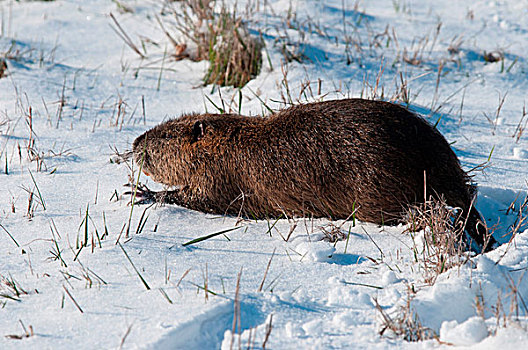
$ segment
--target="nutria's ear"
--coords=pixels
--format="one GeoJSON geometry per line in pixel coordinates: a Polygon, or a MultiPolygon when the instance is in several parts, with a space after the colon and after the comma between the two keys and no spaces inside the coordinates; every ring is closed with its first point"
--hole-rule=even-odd
{"type": "Polygon", "coordinates": [[[193,126],[192,130],[193,140],[192,142],[195,142],[203,138],[203,137],[205,133],[205,124],[201,121],[197,121],[193,126]]]}

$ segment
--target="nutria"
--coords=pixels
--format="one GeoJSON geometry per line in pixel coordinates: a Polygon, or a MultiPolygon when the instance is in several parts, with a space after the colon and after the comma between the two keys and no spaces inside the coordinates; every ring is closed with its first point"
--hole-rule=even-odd
{"type": "Polygon", "coordinates": [[[165,200],[194,210],[220,214],[242,215],[251,218],[264,218],[285,216],[302,216],[346,218],[356,209],[356,219],[381,224],[396,224],[403,221],[402,215],[409,206],[424,201],[424,188],[427,195],[442,196],[448,205],[460,208],[467,214],[467,234],[481,246],[485,245],[486,231],[479,214],[472,205],[476,190],[445,138],[422,118],[401,106],[387,102],[358,99],[345,99],[293,106],[268,117],[252,117],[230,114],[188,114],[161,124],[141,135],[133,143],[134,159],[153,180],[179,189],[171,191],[165,200]]]}

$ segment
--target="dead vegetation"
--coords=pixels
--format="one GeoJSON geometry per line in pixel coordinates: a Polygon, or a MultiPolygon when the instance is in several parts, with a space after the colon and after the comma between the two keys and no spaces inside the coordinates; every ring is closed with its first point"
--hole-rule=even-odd
{"type": "Polygon", "coordinates": [[[484,61],[489,63],[493,63],[501,61],[504,59],[504,53],[500,51],[495,51],[487,52],[485,50],[482,56],[484,61]]]}
{"type": "Polygon", "coordinates": [[[430,328],[423,326],[418,316],[412,308],[411,303],[415,293],[412,288],[408,286],[406,303],[400,307],[396,315],[390,316],[379,304],[375,298],[374,301],[376,309],[382,317],[381,328],[379,331],[380,336],[384,336],[400,338],[404,339],[405,341],[414,342],[432,339],[438,339],[438,335],[430,328]]]}
{"type": "Polygon", "coordinates": [[[204,78],[204,83],[226,86],[242,87],[250,80],[259,74],[262,64],[262,56],[261,52],[264,46],[263,41],[249,34],[249,30],[241,15],[237,13],[236,7],[230,10],[223,2],[219,7],[219,11],[214,11],[218,6],[216,0],[185,0],[181,2],[182,11],[178,11],[171,5],[171,10],[177,24],[177,30],[184,38],[184,42],[178,42],[171,33],[166,30],[164,25],[159,21],[161,27],[172,44],[174,50],[172,56],[177,60],[187,58],[196,61],[209,60],[209,67],[204,78]]]}
{"type": "MultiPolygon", "coordinates": [[[[168,50],[166,45],[161,61],[160,76],[158,82],[158,91],[166,58],[171,58],[175,60],[189,59],[193,61],[209,61],[209,66],[203,80],[204,85],[212,84],[222,86],[242,87],[259,74],[262,64],[262,51],[265,46],[262,39],[250,33],[246,19],[252,17],[249,8],[242,14],[238,13],[236,3],[232,9],[224,3],[220,3],[215,0],[185,0],[164,2],[160,14],[155,16],[161,30],[168,39],[172,49],[168,50]]],[[[110,14],[114,26],[112,27],[118,36],[143,60],[153,61],[137,69],[136,74],[143,68],[150,67],[156,60],[151,60],[146,47],[152,44],[158,48],[163,45],[145,37],[140,37],[141,45],[137,45],[120,24],[114,15],[110,14]]],[[[127,70],[127,65],[123,63],[123,70],[127,70]]]]}
{"type": "MultiPolygon", "coordinates": [[[[477,313],[480,316],[485,320],[485,316],[486,312],[490,312],[495,320],[495,324],[492,326],[488,326],[489,333],[495,336],[500,328],[505,328],[509,325],[515,325],[522,328],[521,321],[525,321],[528,314],[528,307],[519,288],[525,276],[523,271],[516,282],[514,279],[511,272],[507,272],[502,274],[507,283],[507,288],[498,291],[495,304],[488,307],[481,293],[476,296],[475,305],[477,313]]],[[[481,286],[478,287],[482,290],[481,286]]]]}
{"type": "Polygon", "coordinates": [[[19,322],[24,332],[25,333],[19,334],[9,334],[4,336],[9,339],[20,340],[31,337],[35,335],[34,332],[32,325],[29,325],[27,329],[21,319],[19,322]]]}
{"type": "Polygon", "coordinates": [[[0,304],[5,304],[8,300],[15,301],[21,301],[20,297],[23,295],[28,295],[28,292],[23,288],[20,285],[11,275],[7,276],[0,275],[0,304]]]}
{"type": "Polygon", "coordinates": [[[514,241],[517,236],[528,228],[528,195],[526,195],[522,202],[517,202],[518,197],[514,199],[509,206],[506,211],[506,215],[515,215],[515,219],[514,223],[510,226],[507,232],[505,232],[504,236],[509,236],[510,238],[507,244],[506,248],[501,256],[497,262],[498,263],[502,260],[509,250],[515,244],[514,241]]]}
{"type": "Polygon", "coordinates": [[[464,219],[461,215],[461,210],[457,208],[448,207],[443,199],[437,200],[432,198],[420,205],[416,205],[409,209],[407,214],[408,220],[408,227],[406,231],[410,233],[413,239],[413,243],[412,252],[415,263],[419,264],[423,272],[424,282],[432,286],[440,274],[454,267],[459,266],[467,262],[470,256],[467,251],[468,247],[466,242],[465,229],[466,223],[464,219]],[[418,241],[415,231],[423,230],[423,240],[418,241]]]}
{"type": "MultiPolygon", "coordinates": [[[[450,269],[462,265],[470,261],[471,254],[467,252],[467,246],[465,234],[465,224],[459,209],[448,207],[443,199],[435,199],[431,198],[423,204],[412,206],[407,213],[408,224],[405,232],[411,235],[413,242],[411,249],[412,261],[421,272],[426,285],[434,285],[440,274],[450,269]],[[418,236],[417,231],[421,231],[423,235],[418,236]]],[[[381,316],[381,324],[380,335],[403,339],[412,342],[433,339],[439,340],[438,335],[432,329],[423,326],[418,316],[412,307],[412,301],[416,293],[414,286],[407,286],[407,297],[405,302],[391,315],[379,305],[376,299],[374,299],[376,308],[381,316]]]]}
{"type": "Polygon", "coordinates": [[[226,338],[224,342],[225,345],[229,344],[229,349],[256,349],[261,347],[265,350],[273,328],[272,321],[273,323],[273,313],[268,315],[265,325],[258,326],[249,328],[248,330],[243,332],[241,318],[240,285],[242,271],[242,267],[239,273],[238,272],[233,305],[234,306],[233,315],[232,328],[230,331],[230,339],[226,338]],[[263,344],[257,344],[257,333],[261,333],[264,332],[264,335],[259,334],[263,344]],[[247,340],[242,339],[247,336],[247,340]]]}
{"type": "MultiPolygon", "coordinates": [[[[518,143],[520,138],[521,138],[528,124],[528,119],[527,117],[528,113],[526,110],[526,105],[524,105],[523,108],[520,120],[515,129],[515,131],[513,135],[512,134],[512,138],[515,138],[516,143],[518,143]]],[[[1,127],[1,123],[0,121],[0,125],[1,127]]]]}
{"type": "MultiPolygon", "coordinates": [[[[464,232],[465,225],[459,214],[459,210],[446,206],[443,200],[429,200],[424,204],[412,208],[408,213],[409,219],[408,229],[411,233],[415,245],[411,248],[414,256],[414,263],[422,270],[424,281],[427,285],[433,285],[440,274],[452,268],[461,266],[471,261],[471,253],[467,253],[464,232]],[[420,242],[412,232],[419,229],[423,230],[423,237],[420,242]]],[[[526,269],[508,271],[503,268],[499,268],[506,285],[500,288],[495,298],[491,300],[485,300],[481,285],[472,286],[474,280],[470,277],[470,288],[475,289],[475,300],[474,304],[476,315],[487,321],[491,318],[492,322],[485,322],[489,333],[495,335],[500,328],[504,328],[512,324],[522,327],[522,323],[528,315],[528,307],[520,291],[526,269]]],[[[402,305],[391,315],[374,300],[376,308],[382,318],[380,334],[387,336],[388,331],[392,337],[402,338],[407,341],[418,341],[432,339],[442,342],[434,331],[422,325],[418,316],[412,307],[412,301],[416,292],[414,287],[407,287],[407,301],[402,305]]],[[[516,216],[516,220],[510,227],[508,234],[511,238],[504,252],[494,264],[499,264],[512,245],[515,237],[527,227],[528,209],[528,196],[521,201],[514,200],[506,212],[516,216]]]]}
{"type": "Polygon", "coordinates": [[[7,47],[0,50],[0,77],[8,75],[8,67],[7,63],[10,61],[16,62],[25,65],[35,65],[40,68],[48,65],[52,65],[55,63],[56,53],[58,47],[58,43],[57,41],[52,49],[46,48],[42,45],[41,47],[30,45],[29,44],[12,39],[7,47]]]}
{"type": "MultiPolygon", "coordinates": [[[[506,286],[498,290],[495,300],[486,300],[484,297],[483,287],[480,283],[472,288],[475,290],[474,308],[476,316],[480,317],[485,322],[489,335],[495,336],[501,328],[512,326],[525,329],[525,321],[528,314],[528,307],[520,291],[520,286],[525,276],[524,272],[517,274],[518,278],[516,281],[512,274],[516,271],[502,271],[502,276],[506,282],[506,286]]],[[[376,309],[381,317],[381,327],[379,331],[380,336],[385,336],[391,338],[400,338],[406,341],[414,342],[432,339],[436,340],[439,344],[454,345],[441,340],[439,336],[433,329],[423,326],[412,305],[412,301],[416,293],[413,287],[407,285],[407,296],[404,303],[398,307],[394,312],[389,313],[374,299],[376,309]]]]}

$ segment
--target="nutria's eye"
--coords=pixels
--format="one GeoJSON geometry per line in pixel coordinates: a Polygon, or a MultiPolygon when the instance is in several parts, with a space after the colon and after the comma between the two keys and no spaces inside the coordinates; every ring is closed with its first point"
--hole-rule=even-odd
{"type": "Polygon", "coordinates": [[[200,120],[193,125],[192,132],[193,138],[193,142],[195,142],[203,138],[205,131],[205,126],[200,120]]]}

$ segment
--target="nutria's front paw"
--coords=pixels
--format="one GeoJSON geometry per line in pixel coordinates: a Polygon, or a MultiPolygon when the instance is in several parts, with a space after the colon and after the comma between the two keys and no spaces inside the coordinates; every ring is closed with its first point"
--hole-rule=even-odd
{"type": "MultiPolygon", "coordinates": [[[[129,195],[131,196],[129,204],[135,204],[133,205],[140,204],[146,204],[151,203],[158,202],[159,192],[153,191],[149,189],[146,185],[140,184],[136,187],[138,188],[133,188],[129,191],[124,192],[124,195],[129,195]]],[[[131,184],[125,185],[126,186],[133,187],[131,184]]]]}
{"type": "MultiPolygon", "coordinates": [[[[133,190],[124,192],[125,195],[130,195],[131,197],[129,204],[131,204],[134,200],[134,205],[139,204],[159,203],[166,204],[177,204],[179,196],[179,190],[167,191],[168,190],[160,191],[153,191],[149,189],[146,185],[140,183],[137,187],[137,189],[134,188],[133,190]]],[[[133,187],[129,184],[128,186],[133,187]]]]}

